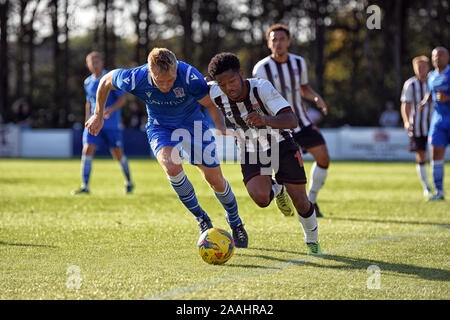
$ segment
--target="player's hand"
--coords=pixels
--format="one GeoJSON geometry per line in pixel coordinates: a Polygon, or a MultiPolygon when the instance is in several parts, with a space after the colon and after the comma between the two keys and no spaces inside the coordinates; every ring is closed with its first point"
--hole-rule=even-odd
{"type": "Polygon", "coordinates": [[[104,113],[103,118],[105,119],[109,119],[111,115],[114,112],[110,110],[112,109],[110,108],[106,108],[104,111],[104,113]]]}
{"type": "Polygon", "coordinates": [[[450,101],[450,95],[448,95],[440,91],[437,91],[436,96],[436,100],[439,102],[444,102],[442,103],[449,101],[450,101]]]}
{"type": "Polygon", "coordinates": [[[419,111],[423,111],[424,107],[426,103],[427,102],[424,103],[423,101],[419,103],[418,108],[419,111]]]}
{"type": "Polygon", "coordinates": [[[328,108],[325,102],[319,97],[315,97],[318,99],[314,99],[315,102],[318,108],[321,109],[322,113],[326,116],[328,113],[328,108]]]}
{"type": "Polygon", "coordinates": [[[95,136],[99,134],[100,131],[103,126],[104,121],[103,117],[95,114],[91,116],[85,124],[85,126],[89,132],[90,133],[95,136]]]}
{"type": "Polygon", "coordinates": [[[267,124],[265,117],[256,112],[252,112],[248,114],[245,120],[246,124],[250,126],[259,127],[266,126],[267,124]]]}
{"type": "Polygon", "coordinates": [[[411,124],[408,122],[404,122],[404,129],[408,132],[409,132],[411,128],[411,124]]]}

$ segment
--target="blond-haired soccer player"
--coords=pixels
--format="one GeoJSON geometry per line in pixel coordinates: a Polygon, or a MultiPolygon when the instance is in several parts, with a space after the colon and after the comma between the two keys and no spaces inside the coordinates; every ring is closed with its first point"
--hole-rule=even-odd
{"type": "Polygon", "coordinates": [[[227,220],[232,230],[233,238],[237,247],[248,247],[248,237],[238,212],[237,202],[229,184],[222,174],[220,164],[216,155],[214,137],[208,136],[209,128],[205,117],[200,108],[203,104],[208,110],[218,131],[222,133],[226,132],[224,117],[215,107],[208,94],[208,86],[202,75],[192,66],[176,59],[175,55],[169,50],[165,48],[153,48],[148,57],[148,63],[133,69],[119,69],[111,71],[102,79],[97,92],[97,105],[93,116],[87,121],[86,126],[92,134],[96,135],[102,126],[103,118],[100,116],[103,112],[106,98],[110,91],[118,89],[133,94],[145,102],[148,114],[147,132],[148,140],[154,154],[167,175],[171,185],[184,205],[197,219],[201,233],[212,227],[212,223],[208,215],[199,205],[193,186],[184,172],[179,150],[189,155],[190,163],[197,166],[205,179],[214,191],[215,195],[227,212],[227,220]]]}
{"type": "MultiPolygon", "coordinates": [[[[135,186],[131,180],[129,167],[127,158],[123,151],[123,141],[122,132],[120,128],[121,109],[124,105],[126,101],[125,95],[121,91],[117,90],[109,95],[106,101],[103,116],[105,120],[102,130],[95,136],[90,134],[86,128],[83,133],[83,145],[81,161],[81,167],[82,185],[79,190],[72,191],[72,194],[88,194],[92,160],[97,148],[102,141],[107,145],[113,158],[119,162],[122,170],[126,179],[125,192],[130,194],[135,186]]],[[[85,114],[86,120],[93,114],[96,107],[96,93],[101,79],[109,72],[104,69],[104,62],[101,53],[94,51],[87,55],[86,60],[87,67],[92,74],[84,80],[84,86],[86,94],[85,114]]]]}
{"type": "Polygon", "coordinates": [[[418,109],[421,101],[429,92],[427,81],[427,75],[430,70],[428,57],[424,56],[417,56],[412,61],[413,68],[415,75],[407,80],[404,84],[401,96],[401,112],[405,128],[410,138],[409,150],[416,153],[416,169],[424,191],[424,196],[431,196],[431,190],[428,178],[426,165],[427,157],[426,153],[427,149],[428,133],[433,111],[433,105],[432,101],[428,101],[422,109],[418,109]]]}

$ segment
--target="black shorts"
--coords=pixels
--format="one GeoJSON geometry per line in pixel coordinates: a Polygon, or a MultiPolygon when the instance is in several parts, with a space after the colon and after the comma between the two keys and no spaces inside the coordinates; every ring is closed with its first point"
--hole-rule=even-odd
{"type": "Polygon", "coordinates": [[[305,153],[306,153],[308,148],[309,149],[320,145],[322,145],[326,143],[324,138],[318,128],[314,125],[310,125],[306,127],[305,127],[298,132],[294,134],[293,135],[295,140],[300,146],[304,154],[305,153]]]}
{"type": "Polygon", "coordinates": [[[278,144],[279,152],[279,156],[274,160],[279,162],[277,163],[268,163],[267,159],[270,157],[275,148],[273,147],[266,152],[257,153],[255,152],[251,153],[247,152],[244,153],[244,162],[241,161],[241,168],[244,184],[247,184],[253,177],[261,175],[268,175],[272,176],[272,171],[275,171],[275,178],[278,183],[299,184],[306,184],[307,180],[300,151],[298,145],[291,139],[282,141],[278,144]],[[265,172],[260,171],[264,168],[265,172]]]}
{"type": "Polygon", "coordinates": [[[413,152],[422,151],[426,151],[427,147],[428,136],[422,136],[420,137],[410,137],[409,150],[409,151],[413,152]]]}

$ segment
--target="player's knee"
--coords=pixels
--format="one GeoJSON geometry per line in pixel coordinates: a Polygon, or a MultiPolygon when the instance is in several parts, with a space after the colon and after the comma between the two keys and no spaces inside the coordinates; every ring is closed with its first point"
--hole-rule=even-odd
{"type": "Polygon", "coordinates": [[[179,174],[183,169],[181,165],[174,164],[172,163],[165,163],[161,165],[168,176],[175,176],[179,174]]]}
{"type": "Polygon", "coordinates": [[[96,148],[96,146],[91,144],[84,144],[82,151],[82,155],[87,156],[93,156],[95,152],[96,148]]]}
{"type": "Polygon", "coordinates": [[[326,169],[328,168],[330,163],[330,159],[328,153],[326,153],[321,156],[321,157],[316,160],[317,165],[322,168],[326,169]]]}
{"type": "Polygon", "coordinates": [[[269,205],[271,201],[270,196],[271,195],[266,192],[258,191],[252,191],[254,192],[250,192],[250,195],[253,200],[258,206],[263,208],[269,206],[269,205]]]}

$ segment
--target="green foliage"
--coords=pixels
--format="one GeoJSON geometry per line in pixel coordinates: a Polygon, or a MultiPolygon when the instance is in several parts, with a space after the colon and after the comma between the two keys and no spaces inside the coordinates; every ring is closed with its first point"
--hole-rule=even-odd
{"type": "MultiPolygon", "coordinates": [[[[327,127],[334,127],[348,124],[356,126],[378,126],[378,118],[388,100],[398,103],[403,82],[413,75],[411,60],[418,55],[430,55],[433,46],[450,44],[450,29],[445,27],[450,20],[449,0],[411,1],[396,1],[378,0],[370,1],[370,5],[377,5],[381,10],[381,29],[369,30],[366,26],[368,1],[361,2],[345,0],[298,1],[260,0],[230,1],[205,0],[175,1],[151,1],[149,16],[144,9],[146,1],[134,0],[134,10],[140,7],[141,12],[131,12],[129,17],[125,16],[118,2],[111,1],[108,7],[112,16],[117,15],[123,23],[136,24],[136,17],[140,17],[138,24],[141,47],[138,55],[137,34],[117,36],[117,21],[113,24],[111,19],[105,29],[101,16],[102,1],[87,3],[84,9],[95,9],[100,11],[94,25],[83,26],[86,31],[83,35],[71,36],[68,45],[69,54],[67,88],[63,106],[58,105],[55,92],[62,86],[54,80],[54,65],[51,38],[34,40],[35,55],[44,54],[49,57],[45,65],[35,66],[35,86],[24,91],[30,93],[37,127],[70,127],[76,122],[84,122],[84,94],[82,86],[84,78],[88,75],[84,60],[87,53],[94,49],[102,51],[104,44],[103,30],[108,30],[108,60],[115,63],[106,68],[129,67],[146,63],[143,53],[154,47],[169,47],[179,59],[192,64],[205,75],[210,58],[220,51],[231,51],[239,55],[245,75],[250,76],[255,63],[269,54],[264,35],[268,27],[274,23],[284,23],[291,28],[292,38],[290,51],[307,59],[309,82],[315,90],[322,94],[331,111],[320,125],[327,127]]],[[[19,4],[14,4],[11,8],[9,24],[14,25],[19,21],[19,4]]],[[[46,16],[52,13],[38,9],[35,19],[44,25],[46,16]]],[[[25,39],[10,36],[10,51],[14,53],[18,46],[17,39],[25,39]]],[[[15,66],[19,58],[11,52],[11,74],[17,73],[15,66]]],[[[14,84],[10,83],[8,93],[10,104],[19,97],[14,96],[14,84]]],[[[2,111],[6,121],[11,117],[10,105],[2,111]]],[[[31,28],[33,22],[26,13],[26,28],[31,28]]],[[[37,2],[29,0],[27,10],[31,10],[37,2]]],[[[73,12],[77,3],[69,2],[73,12]]],[[[8,32],[20,31],[16,26],[8,32]]],[[[62,52],[65,44],[59,41],[62,52]]],[[[22,47],[27,47],[30,43],[22,43],[22,47]]]]}

